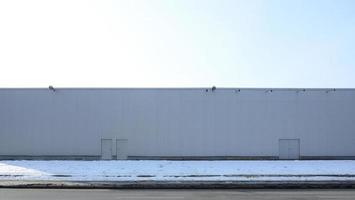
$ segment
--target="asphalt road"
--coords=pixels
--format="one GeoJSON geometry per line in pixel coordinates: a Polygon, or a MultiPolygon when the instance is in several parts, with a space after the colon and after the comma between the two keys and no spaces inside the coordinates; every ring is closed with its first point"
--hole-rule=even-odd
{"type": "Polygon", "coordinates": [[[355,190],[88,190],[66,189],[0,189],[0,199],[5,200],[54,200],[122,200],[127,199],[132,200],[144,200],[151,199],[155,200],[164,199],[173,200],[177,199],[206,200],[221,200],[234,199],[242,200],[246,199],[251,200],[267,200],[290,199],[304,200],[335,199],[355,199],[355,190]]]}

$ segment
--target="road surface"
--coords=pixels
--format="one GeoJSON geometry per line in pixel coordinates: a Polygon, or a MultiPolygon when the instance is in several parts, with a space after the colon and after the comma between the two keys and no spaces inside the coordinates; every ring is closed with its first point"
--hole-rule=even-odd
{"type": "Polygon", "coordinates": [[[0,199],[3,200],[52,200],[118,200],[148,200],[150,199],[155,200],[164,199],[173,200],[177,199],[204,200],[226,200],[230,199],[247,200],[267,200],[290,199],[304,200],[325,199],[355,199],[355,190],[96,190],[58,189],[0,189],[0,199]]]}

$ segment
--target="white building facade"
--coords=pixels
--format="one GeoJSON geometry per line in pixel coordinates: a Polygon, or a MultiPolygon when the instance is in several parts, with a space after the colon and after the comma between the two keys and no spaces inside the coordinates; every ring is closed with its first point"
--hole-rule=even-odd
{"type": "Polygon", "coordinates": [[[355,159],[355,89],[274,89],[218,88],[214,90],[203,88],[97,88],[69,88],[47,89],[0,89],[0,159],[355,159]]]}

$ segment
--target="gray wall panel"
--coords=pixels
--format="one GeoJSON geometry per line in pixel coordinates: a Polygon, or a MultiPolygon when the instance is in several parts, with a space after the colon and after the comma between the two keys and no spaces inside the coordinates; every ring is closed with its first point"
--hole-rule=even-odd
{"type": "Polygon", "coordinates": [[[297,89],[261,89],[218,89],[213,92],[202,89],[59,89],[54,92],[47,89],[0,89],[0,156],[48,156],[52,155],[75,156],[99,156],[101,151],[101,139],[127,139],[127,154],[132,157],[149,156],[175,157],[188,156],[234,156],[277,157],[279,153],[278,144],[279,139],[300,139],[300,155],[311,157],[316,156],[333,157],[355,156],[355,89],[341,89],[334,91],[326,89],[309,89],[304,91],[297,89]]]}

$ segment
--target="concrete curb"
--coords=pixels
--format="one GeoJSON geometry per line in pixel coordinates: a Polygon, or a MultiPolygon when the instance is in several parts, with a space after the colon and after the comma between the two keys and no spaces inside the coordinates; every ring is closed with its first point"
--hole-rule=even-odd
{"type": "Polygon", "coordinates": [[[42,188],[65,189],[336,189],[355,188],[355,181],[106,181],[102,182],[80,181],[0,181],[0,188],[42,188]]]}

